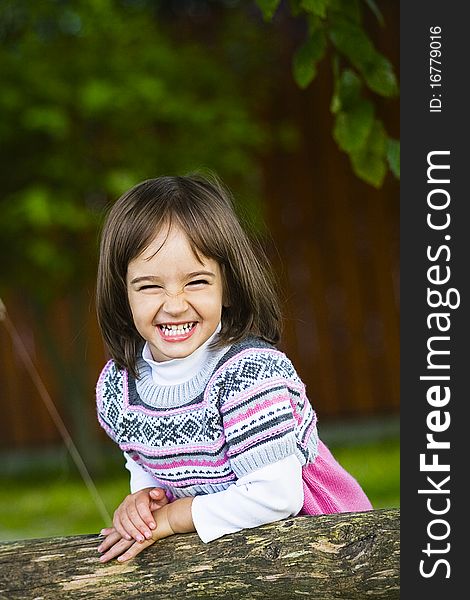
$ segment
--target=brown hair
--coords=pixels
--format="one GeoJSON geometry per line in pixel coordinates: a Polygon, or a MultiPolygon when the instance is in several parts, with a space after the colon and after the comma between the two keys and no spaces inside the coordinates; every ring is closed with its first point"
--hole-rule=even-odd
{"type": "Polygon", "coordinates": [[[280,338],[281,315],[273,280],[264,253],[250,241],[235,213],[229,192],[215,176],[207,177],[197,174],[185,176],[168,176],[147,180],[135,186],[119,198],[109,212],[102,231],[97,282],[97,311],[100,328],[109,352],[119,368],[126,368],[137,378],[136,359],[144,341],[135,328],[128,300],[126,278],[129,263],[148,246],[161,226],[175,223],[186,233],[195,253],[216,260],[221,267],[224,279],[224,294],[228,305],[222,308],[222,326],[216,346],[222,346],[237,341],[251,333],[275,344],[280,338]]]}

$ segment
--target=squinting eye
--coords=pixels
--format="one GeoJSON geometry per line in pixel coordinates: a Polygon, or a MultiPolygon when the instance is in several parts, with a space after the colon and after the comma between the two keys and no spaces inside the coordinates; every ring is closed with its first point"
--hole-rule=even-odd
{"type": "Polygon", "coordinates": [[[141,287],[140,287],[138,291],[142,291],[150,289],[160,290],[162,289],[161,286],[155,285],[145,285],[141,287]]]}
{"type": "Polygon", "coordinates": [[[209,283],[205,280],[194,280],[196,281],[192,281],[187,284],[188,285],[192,286],[203,285],[209,283]]]}

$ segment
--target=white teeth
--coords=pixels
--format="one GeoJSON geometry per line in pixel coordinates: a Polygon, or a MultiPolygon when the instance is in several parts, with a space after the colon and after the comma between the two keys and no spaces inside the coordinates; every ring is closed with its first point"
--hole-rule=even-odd
{"type": "Polygon", "coordinates": [[[173,324],[163,324],[159,325],[162,330],[165,334],[169,336],[176,335],[184,333],[188,333],[193,327],[195,325],[194,321],[189,323],[181,324],[177,325],[173,324]]]}

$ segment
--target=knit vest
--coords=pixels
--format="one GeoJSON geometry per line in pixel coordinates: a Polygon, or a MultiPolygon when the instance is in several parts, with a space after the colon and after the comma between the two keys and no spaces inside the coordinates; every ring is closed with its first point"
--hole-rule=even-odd
{"type": "Polygon", "coordinates": [[[125,370],[119,370],[112,360],[108,362],[100,375],[97,386],[97,409],[99,422],[110,437],[144,469],[177,498],[222,491],[242,476],[294,453],[303,465],[312,463],[317,455],[316,416],[306,396],[305,387],[288,358],[274,347],[258,338],[250,337],[229,347],[211,351],[208,361],[197,375],[188,381],[174,386],[156,385],[153,381],[150,367],[142,358],[138,362],[139,377],[135,379],[125,370]]]}

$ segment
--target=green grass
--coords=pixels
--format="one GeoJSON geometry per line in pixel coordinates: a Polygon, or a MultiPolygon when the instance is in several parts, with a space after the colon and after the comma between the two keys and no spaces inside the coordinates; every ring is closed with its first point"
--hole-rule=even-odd
{"type": "Polygon", "coordinates": [[[400,452],[399,439],[395,438],[369,444],[350,447],[330,447],[333,453],[342,466],[357,479],[368,496],[374,508],[386,508],[399,507],[400,503],[400,452]]]}
{"type": "MultiPolygon", "coordinates": [[[[0,540],[6,540],[97,533],[105,524],[87,489],[81,480],[74,478],[48,478],[41,482],[35,481],[29,484],[24,481],[11,479],[1,481],[0,500],[0,540]]],[[[110,514],[128,491],[128,478],[125,470],[120,477],[95,482],[99,492],[110,514]]]]}
{"type": "MultiPolygon", "coordinates": [[[[8,540],[72,535],[98,532],[104,525],[101,517],[82,481],[69,473],[45,474],[42,478],[39,472],[32,474],[0,479],[0,540],[8,540]]],[[[395,507],[399,506],[399,442],[397,438],[373,443],[365,443],[358,446],[348,447],[331,445],[330,448],[341,464],[359,481],[375,508],[395,507]]],[[[123,468],[115,475],[95,482],[110,515],[128,492],[128,472],[123,468]]]]}

